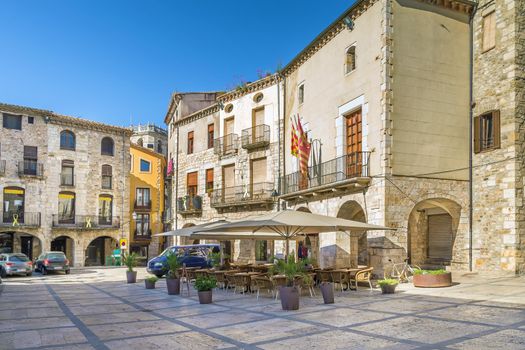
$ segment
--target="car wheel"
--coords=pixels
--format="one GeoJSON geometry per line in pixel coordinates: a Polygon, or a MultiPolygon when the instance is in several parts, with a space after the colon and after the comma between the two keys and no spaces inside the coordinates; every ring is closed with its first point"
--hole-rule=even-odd
{"type": "Polygon", "coordinates": [[[0,277],[2,278],[6,278],[7,276],[7,275],[6,271],[2,268],[0,268],[0,277]]]}
{"type": "Polygon", "coordinates": [[[47,273],[47,271],[45,267],[42,267],[41,269],[41,273],[42,275],[46,275],[47,273]]]}
{"type": "Polygon", "coordinates": [[[161,278],[163,278],[161,277],[165,274],[155,274],[156,277],[161,278]]]}
{"type": "Polygon", "coordinates": [[[29,277],[32,276],[32,272],[30,272],[25,275],[29,277]]]}
{"type": "Polygon", "coordinates": [[[70,270],[68,269],[69,270],[65,270],[65,274],[68,275],[70,274],[70,270]]]}

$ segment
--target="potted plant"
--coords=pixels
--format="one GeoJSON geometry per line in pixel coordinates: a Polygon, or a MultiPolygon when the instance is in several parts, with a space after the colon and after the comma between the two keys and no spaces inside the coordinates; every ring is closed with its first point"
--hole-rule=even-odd
{"type": "Polygon", "coordinates": [[[181,266],[181,264],[176,254],[171,252],[167,255],[167,259],[168,271],[166,276],[166,280],[167,290],[169,295],[180,295],[180,280],[178,272],[181,266]]]}
{"type": "Polygon", "coordinates": [[[380,286],[382,293],[383,294],[393,294],[398,284],[398,280],[394,279],[386,278],[378,281],[378,285],[380,286]]]}
{"type": "Polygon", "coordinates": [[[320,285],[321,295],[322,293],[324,303],[326,304],[330,304],[334,303],[334,291],[333,284],[330,282],[322,282],[320,285]]]}
{"type": "Polygon", "coordinates": [[[446,271],[445,269],[431,270],[416,269],[414,272],[413,281],[413,285],[416,287],[431,288],[448,287],[452,285],[452,279],[451,272],[446,271]]]}
{"type": "Polygon", "coordinates": [[[145,288],[148,289],[155,289],[155,284],[158,280],[158,277],[154,276],[150,276],[145,279],[145,288]]]}
{"type": "Polygon", "coordinates": [[[195,282],[195,287],[197,290],[200,304],[207,304],[212,303],[212,290],[216,287],[217,283],[215,277],[205,276],[199,276],[195,282]]]}
{"type": "Polygon", "coordinates": [[[137,263],[137,255],[134,253],[130,253],[132,254],[128,254],[124,255],[123,260],[124,265],[127,266],[128,270],[126,272],[127,279],[127,283],[136,283],[136,281],[137,271],[134,271],[133,268],[136,267],[137,263]]]}
{"type": "Polygon", "coordinates": [[[295,284],[296,278],[301,277],[305,280],[309,279],[310,277],[305,271],[305,267],[307,263],[305,259],[296,262],[294,258],[294,254],[290,254],[286,260],[282,259],[278,260],[275,269],[278,273],[285,276],[286,280],[286,286],[281,286],[279,292],[283,311],[284,310],[299,310],[299,304],[300,290],[295,284]]]}

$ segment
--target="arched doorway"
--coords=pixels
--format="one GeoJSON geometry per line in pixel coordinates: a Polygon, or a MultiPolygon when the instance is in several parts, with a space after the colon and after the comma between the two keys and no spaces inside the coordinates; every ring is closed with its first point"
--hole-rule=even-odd
{"type": "MultiPolygon", "coordinates": [[[[346,201],[340,208],[337,215],[338,218],[341,218],[365,223],[367,221],[365,213],[363,209],[360,204],[355,201],[346,201]]],[[[368,265],[369,261],[368,252],[368,248],[367,231],[358,231],[350,233],[357,236],[357,248],[355,251],[357,254],[357,261],[358,265],[368,265]]],[[[351,247],[353,253],[354,253],[354,249],[351,247]]]]}
{"type": "Polygon", "coordinates": [[[111,255],[113,251],[119,245],[116,239],[107,236],[103,236],[95,239],[90,242],[86,249],[85,256],[85,266],[101,266],[105,265],[106,261],[106,257],[111,255]]]}
{"type": "Polygon", "coordinates": [[[449,265],[453,259],[455,241],[461,214],[461,205],[449,199],[441,198],[434,198],[421,201],[415,205],[409,216],[408,225],[408,241],[407,248],[409,260],[412,264],[423,265],[429,267],[435,267],[449,265]]]}
{"type": "Polygon", "coordinates": [[[72,264],[74,264],[74,240],[71,238],[67,236],[60,236],[58,237],[57,237],[51,241],[51,251],[62,251],[70,262],[72,264]]]}
{"type": "Polygon", "coordinates": [[[42,241],[36,236],[29,233],[16,231],[7,231],[3,232],[0,232],[0,253],[21,253],[26,255],[31,260],[37,258],[42,252],[42,241]]]}

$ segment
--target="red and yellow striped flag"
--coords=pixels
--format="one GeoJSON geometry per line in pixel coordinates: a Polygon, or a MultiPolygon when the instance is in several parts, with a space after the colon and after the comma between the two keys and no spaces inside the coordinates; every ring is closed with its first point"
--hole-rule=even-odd
{"type": "Polygon", "coordinates": [[[298,147],[299,153],[299,165],[301,174],[305,177],[308,176],[308,165],[310,153],[311,145],[308,141],[307,136],[303,129],[299,115],[297,121],[297,125],[299,137],[298,147]]]}
{"type": "Polygon", "coordinates": [[[298,149],[299,151],[298,144],[299,144],[298,140],[297,131],[293,122],[293,119],[291,118],[290,117],[292,126],[291,131],[291,152],[292,156],[298,157],[298,149]]]}

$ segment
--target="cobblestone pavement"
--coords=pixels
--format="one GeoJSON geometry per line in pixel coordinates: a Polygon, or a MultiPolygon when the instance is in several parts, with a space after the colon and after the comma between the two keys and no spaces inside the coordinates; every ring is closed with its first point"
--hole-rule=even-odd
{"type": "MultiPolygon", "coordinates": [[[[252,295],[243,295],[214,291],[214,305],[199,305],[194,291],[190,297],[167,296],[164,280],[158,281],[156,290],[145,290],[142,281],[129,285],[124,283],[125,275],[124,268],[110,269],[79,269],[68,275],[56,275],[8,278],[4,292],[0,297],[0,349],[223,349],[487,349],[525,349],[525,278],[482,278],[478,276],[454,276],[459,284],[447,289],[417,289],[403,284],[395,295],[381,295],[379,291],[362,290],[336,293],[336,304],[324,305],[320,297],[312,298],[303,294],[300,311],[282,312],[279,302],[265,295],[258,300],[252,295]]],[[[145,275],[144,270],[139,268],[139,279],[145,275]]]]}

